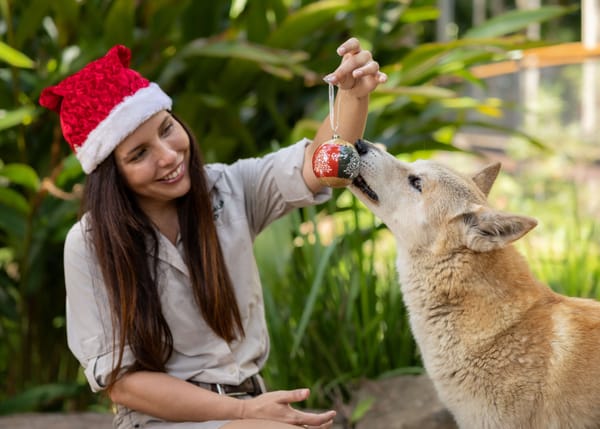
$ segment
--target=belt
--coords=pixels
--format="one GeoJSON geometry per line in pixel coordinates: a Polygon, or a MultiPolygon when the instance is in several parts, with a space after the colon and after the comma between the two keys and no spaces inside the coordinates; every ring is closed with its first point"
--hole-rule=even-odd
{"type": "Polygon", "coordinates": [[[261,377],[259,375],[255,375],[248,378],[238,385],[234,385],[217,383],[208,383],[191,380],[186,380],[195,385],[222,395],[233,396],[244,396],[248,395],[253,396],[257,396],[265,392],[264,384],[261,377]]]}

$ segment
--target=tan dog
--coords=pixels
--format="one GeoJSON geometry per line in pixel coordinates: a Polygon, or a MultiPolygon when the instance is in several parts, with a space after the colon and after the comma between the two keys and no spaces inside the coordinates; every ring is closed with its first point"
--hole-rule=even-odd
{"type": "Polygon", "coordinates": [[[429,161],[405,163],[370,144],[359,141],[357,147],[361,156],[360,175],[349,189],[384,222],[395,236],[398,246],[397,270],[414,337],[419,346],[426,371],[432,379],[440,398],[452,413],[461,429],[545,429],[600,428],[600,302],[560,296],[534,278],[526,262],[511,244],[532,229],[537,223],[535,219],[494,210],[486,203],[487,195],[500,169],[499,164],[489,166],[471,178],[465,177],[442,165],[429,161]]]}

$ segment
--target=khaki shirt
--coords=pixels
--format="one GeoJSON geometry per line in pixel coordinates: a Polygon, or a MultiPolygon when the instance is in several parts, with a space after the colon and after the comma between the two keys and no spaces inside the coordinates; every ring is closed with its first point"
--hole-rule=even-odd
{"type": "MultiPolygon", "coordinates": [[[[231,165],[209,164],[206,168],[219,238],[235,291],[246,335],[242,340],[228,343],[213,333],[200,314],[191,291],[188,271],[182,257],[183,249],[179,240],[177,247],[159,233],[159,273],[158,285],[163,312],[173,335],[174,347],[173,353],[167,364],[167,372],[175,377],[211,383],[237,384],[260,371],[268,357],[269,345],[259,273],[253,253],[253,242],[259,232],[272,222],[295,208],[324,202],[332,194],[329,189],[313,196],[301,177],[304,150],[309,141],[304,140],[259,159],[244,159],[231,165]]],[[[65,244],[64,255],[67,302],[66,310],[68,345],[83,367],[88,381],[93,391],[104,390],[117,353],[113,345],[111,319],[105,287],[94,253],[86,243],[86,215],[69,231],[65,244]]],[[[126,344],[122,367],[133,364],[133,356],[126,344]]]]}

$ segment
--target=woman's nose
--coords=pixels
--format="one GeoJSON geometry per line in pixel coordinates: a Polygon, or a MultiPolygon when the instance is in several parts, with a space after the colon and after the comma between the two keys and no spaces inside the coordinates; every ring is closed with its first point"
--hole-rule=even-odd
{"type": "Polygon", "coordinates": [[[177,150],[168,143],[166,142],[159,142],[159,153],[158,162],[161,167],[168,166],[176,162],[177,160],[177,150]]]}

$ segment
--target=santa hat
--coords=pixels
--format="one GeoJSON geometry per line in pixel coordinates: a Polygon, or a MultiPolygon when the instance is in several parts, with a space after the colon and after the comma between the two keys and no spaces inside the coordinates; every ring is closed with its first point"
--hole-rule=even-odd
{"type": "Polygon", "coordinates": [[[59,113],[63,135],[75,153],[85,173],[89,174],[104,160],[109,156],[119,143],[149,118],[160,111],[171,109],[172,99],[164,93],[157,84],[150,82],[135,71],[129,68],[131,53],[127,47],[120,45],[111,48],[105,56],[92,62],[76,73],[66,78],[58,84],[44,89],[39,100],[41,105],[59,113]]]}

